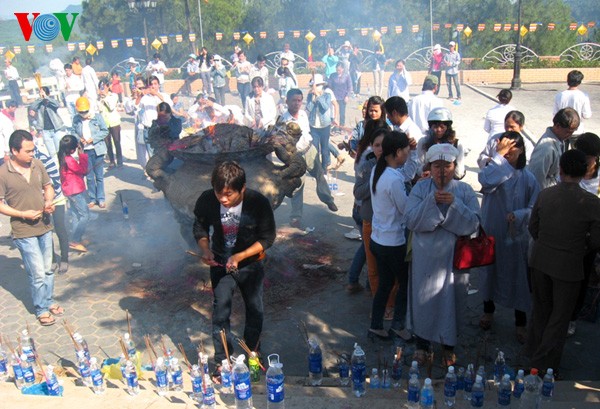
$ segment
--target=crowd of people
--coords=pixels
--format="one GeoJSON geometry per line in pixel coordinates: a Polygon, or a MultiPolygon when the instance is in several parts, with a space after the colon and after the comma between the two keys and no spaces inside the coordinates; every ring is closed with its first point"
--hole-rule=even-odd
{"type": "MultiPolygon", "coordinates": [[[[352,133],[348,145],[342,145],[354,159],[355,182],[353,216],[362,239],[349,270],[347,290],[354,294],[364,290],[359,281],[362,266],[367,265],[368,285],[373,298],[369,337],[387,340],[393,337],[417,340],[415,358],[423,363],[432,343],[442,343],[445,362],[450,366],[458,360],[454,352],[460,330],[459,312],[466,299],[469,274],[454,267],[454,249],[457,238],[474,234],[481,228],[496,238],[496,262],[479,270],[484,305],[479,325],[486,331],[492,327],[496,304],[515,310],[516,339],[525,345],[533,367],[558,370],[566,335],[575,331],[574,322],[600,246],[600,209],[598,168],[600,137],[583,129],[583,120],[591,116],[590,99],[577,88],[584,77],[578,70],[568,74],[568,89],[556,96],[553,124],[533,147],[524,129],[525,116],[511,105],[511,90],[500,91],[497,105],[487,113],[484,127],[489,139],[478,159],[482,204],[471,186],[464,182],[466,149],[453,128],[454,118],[437,95],[441,70],[446,70],[449,97],[461,96],[457,75],[460,57],[451,41],[449,53],[441,56],[440,46],[433,47],[432,63],[419,95],[410,98],[411,77],[400,59],[389,81],[387,101],[381,97],[382,91],[364,101],[362,119],[353,130],[346,127],[345,111],[349,99],[360,95],[360,50],[347,42],[337,52],[331,47],[323,58],[325,74],[313,73],[305,98],[294,72],[294,55],[286,44],[274,75],[280,89],[270,88],[271,75],[261,55],[251,64],[239,48],[231,58],[233,65],[226,70],[219,55],[210,54],[204,47],[198,55],[190,53],[181,93],[191,97],[193,81],[200,78],[203,89],[188,109],[180,102],[181,95],[163,92],[167,69],[157,53],[144,69],[132,58],[126,76],[131,94],[126,99],[118,72],[99,79],[89,58],[83,68],[77,58],[64,66],[64,82],[56,98],[46,86],[40,89],[39,98],[28,106],[29,130],[14,130],[14,113],[21,101],[9,102],[0,117],[5,140],[0,177],[0,213],[10,216],[14,240],[22,255],[29,278],[37,319],[41,325],[52,325],[65,310],[52,299],[54,274],[68,271],[68,250],[87,252],[84,236],[91,208],[106,208],[104,173],[122,168],[121,123],[122,112],[134,116],[137,159],[142,169],[154,152],[149,138],[157,129],[177,140],[185,127],[193,132],[216,123],[235,123],[249,126],[259,134],[274,124],[278,116],[300,128],[295,149],[305,159],[308,173],[315,178],[318,198],[333,212],[338,211],[326,179],[327,172],[342,165],[347,156],[330,141],[333,126],[352,133]],[[240,104],[226,104],[227,72],[236,76],[240,104]],[[68,109],[72,125],[67,126],[58,111],[61,104],[68,109]],[[60,254],[53,254],[52,230],[58,235],[60,254]]],[[[220,332],[229,322],[232,288],[239,285],[247,308],[245,339],[250,348],[258,346],[262,324],[262,256],[274,239],[274,223],[261,195],[245,188],[245,172],[235,162],[216,167],[210,192],[203,193],[196,204],[194,234],[210,272],[214,295],[213,331],[216,362],[221,361],[220,332]],[[244,217],[255,217],[259,223],[246,236],[240,236],[244,217]],[[251,211],[242,205],[245,200],[254,204],[251,211]],[[217,233],[211,240],[207,232],[212,228],[217,233]]],[[[290,225],[301,227],[304,183],[293,192],[290,225]]],[[[380,50],[374,75],[387,61],[380,50]]]]}

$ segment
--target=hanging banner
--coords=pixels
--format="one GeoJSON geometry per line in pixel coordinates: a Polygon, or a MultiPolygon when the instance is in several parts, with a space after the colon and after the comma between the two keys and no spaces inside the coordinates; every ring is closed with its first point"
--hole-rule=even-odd
{"type": "Polygon", "coordinates": [[[495,32],[499,32],[501,30],[502,26],[500,23],[495,23],[494,26],[494,30],[495,32]]]}
{"type": "Polygon", "coordinates": [[[5,53],[5,57],[10,60],[12,60],[15,56],[15,55],[10,49],[5,53]]]}
{"type": "Polygon", "coordinates": [[[361,27],[360,32],[362,36],[367,36],[369,31],[369,29],[367,28],[362,28],[361,27]]]}
{"type": "Polygon", "coordinates": [[[285,35],[284,31],[278,31],[277,34],[278,39],[283,39],[285,35]]]}
{"type": "Polygon", "coordinates": [[[446,29],[450,29],[452,28],[452,24],[450,23],[445,23],[444,28],[446,29]]]}
{"type": "Polygon", "coordinates": [[[189,33],[189,41],[191,42],[195,42],[196,38],[196,37],[195,33],[189,33]]]}
{"type": "Polygon", "coordinates": [[[183,40],[183,35],[181,34],[176,34],[175,36],[176,42],[181,43],[183,40]]]}
{"type": "Polygon", "coordinates": [[[328,30],[320,30],[320,35],[321,37],[325,37],[327,34],[328,30]]]}
{"type": "Polygon", "coordinates": [[[294,30],[293,32],[292,30],[293,38],[299,38],[301,33],[300,32],[299,30],[294,30]]]}
{"type": "Polygon", "coordinates": [[[403,30],[403,28],[400,24],[400,26],[395,26],[395,33],[397,34],[401,34],[403,30]]]}
{"type": "Polygon", "coordinates": [[[259,37],[262,39],[266,39],[267,37],[267,33],[266,31],[262,31],[259,33],[259,37]]]}
{"type": "MultiPolygon", "coordinates": [[[[46,44],[45,47],[46,52],[50,53],[53,52],[53,45],[51,44],[46,44]]],[[[1,55],[1,50],[0,53],[1,55]]]]}
{"type": "Polygon", "coordinates": [[[118,46],[118,40],[111,40],[111,44],[112,48],[117,48],[118,46]]]}
{"type": "Polygon", "coordinates": [[[144,37],[140,39],[141,41],[142,46],[146,46],[147,42],[147,39],[144,37]]]}
{"type": "Polygon", "coordinates": [[[79,42],[78,45],[78,47],[80,51],[84,51],[86,47],[86,43],[84,42],[79,42]]]}
{"type": "Polygon", "coordinates": [[[569,28],[570,31],[574,31],[577,30],[577,23],[570,23],[569,28]]]}
{"type": "Polygon", "coordinates": [[[411,29],[412,33],[418,33],[419,31],[419,25],[413,25],[411,29]]]}
{"type": "Polygon", "coordinates": [[[461,32],[464,30],[464,24],[458,24],[456,27],[456,31],[461,32]]]}
{"type": "Polygon", "coordinates": [[[513,31],[519,31],[519,26],[516,22],[513,26],[513,31]]]}
{"type": "Polygon", "coordinates": [[[68,51],[72,51],[71,52],[75,50],[76,44],[74,43],[67,43],[67,47],[68,51]]]}
{"type": "Polygon", "coordinates": [[[221,41],[223,38],[223,33],[217,32],[215,33],[215,37],[217,41],[221,41]]]}
{"type": "Polygon", "coordinates": [[[250,43],[255,39],[249,34],[251,33],[246,33],[244,37],[243,38],[244,41],[249,47],[250,43]]]}
{"type": "Polygon", "coordinates": [[[591,28],[595,27],[596,23],[597,22],[591,21],[587,23],[587,25],[590,29],[591,28]]]}
{"type": "Polygon", "coordinates": [[[14,46],[13,48],[14,54],[21,54],[21,47],[19,46],[14,46]]]}
{"type": "Polygon", "coordinates": [[[132,47],[133,45],[133,38],[128,38],[124,41],[126,42],[126,46],[128,47],[132,47]]]}
{"type": "Polygon", "coordinates": [[[464,35],[468,38],[470,37],[473,31],[472,30],[468,25],[464,30],[464,35]]]}
{"type": "Polygon", "coordinates": [[[27,49],[28,53],[33,54],[35,51],[35,46],[33,45],[27,45],[27,49]]]}
{"type": "Polygon", "coordinates": [[[550,23],[547,25],[547,29],[550,31],[553,31],[555,28],[555,23],[550,23]]]}
{"type": "Polygon", "coordinates": [[[485,24],[478,24],[477,30],[480,31],[484,31],[485,29],[485,24]]]}
{"type": "Polygon", "coordinates": [[[160,42],[158,38],[156,38],[152,41],[151,46],[158,51],[162,46],[161,40],[160,42]]]}
{"type": "Polygon", "coordinates": [[[434,23],[432,28],[433,28],[434,31],[439,31],[440,28],[440,24],[438,23],[434,23]]]}
{"type": "Polygon", "coordinates": [[[506,23],[505,25],[504,23],[503,31],[507,32],[512,30],[511,29],[512,25],[510,23],[506,23]]]}
{"type": "Polygon", "coordinates": [[[345,36],[346,34],[346,29],[337,29],[338,35],[341,36],[345,36]]]}
{"type": "Polygon", "coordinates": [[[239,41],[241,37],[240,36],[240,32],[234,32],[233,35],[233,39],[237,41],[239,41]]]}
{"type": "Polygon", "coordinates": [[[311,46],[312,41],[317,37],[310,31],[305,35],[305,38],[308,42],[307,53],[308,57],[308,61],[311,62],[313,61],[312,50],[312,44],[311,46]]]}
{"type": "Polygon", "coordinates": [[[383,34],[387,34],[388,30],[388,27],[387,26],[383,26],[382,28],[381,26],[380,32],[383,34]]]}
{"type": "Polygon", "coordinates": [[[577,30],[577,32],[580,36],[584,36],[587,32],[588,31],[587,27],[582,24],[577,30]]]}
{"type": "Polygon", "coordinates": [[[99,40],[99,41],[96,42],[96,47],[100,50],[102,50],[104,47],[104,41],[99,40]]]}
{"type": "Polygon", "coordinates": [[[160,40],[162,44],[167,44],[168,42],[168,36],[166,35],[160,35],[160,40]]]}
{"type": "Polygon", "coordinates": [[[530,31],[525,27],[525,25],[523,25],[522,27],[521,25],[520,32],[520,36],[523,37],[530,31]]]}

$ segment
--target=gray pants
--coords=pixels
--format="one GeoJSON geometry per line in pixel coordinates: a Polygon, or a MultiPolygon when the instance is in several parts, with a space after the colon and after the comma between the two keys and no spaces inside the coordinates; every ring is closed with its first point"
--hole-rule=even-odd
{"type": "MultiPolygon", "coordinates": [[[[335,202],[332,196],[320,162],[319,155],[314,145],[311,145],[309,149],[304,155],[306,160],[308,173],[316,179],[316,190],[319,200],[325,204],[329,204],[335,202]]],[[[301,186],[294,191],[291,201],[292,207],[290,218],[293,219],[301,219],[303,212],[303,202],[304,182],[305,176],[303,176],[301,186]]]]}

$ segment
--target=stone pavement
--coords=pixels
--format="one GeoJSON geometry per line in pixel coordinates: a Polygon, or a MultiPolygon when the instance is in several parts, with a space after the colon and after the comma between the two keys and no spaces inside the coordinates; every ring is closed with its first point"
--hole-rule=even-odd
{"type": "MultiPolygon", "coordinates": [[[[207,269],[198,264],[198,260],[185,254],[186,246],[179,234],[172,210],[160,192],[155,192],[136,162],[131,118],[125,116],[123,126],[124,168],[106,171],[107,209],[95,208],[85,236],[89,243],[87,254],[71,253],[69,273],[56,277],[55,297],[66,309],[65,319],[86,338],[94,355],[100,358],[119,355],[118,336],[127,330],[125,310],[131,314],[134,338],[143,352],[142,334],[150,334],[155,343],[163,337],[169,347],[182,343],[189,357],[194,356],[196,347],[201,343],[211,352],[210,327],[211,299],[207,269]],[[123,219],[119,195],[128,203],[130,218],[123,219]]],[[[340,211],[332,214],[316,198],[313,179],[307,178],[304,225],[316,228],[305,236],[298,230],[287,227],[289,205],[287,201],[276,212],[279,240],[270,252],[274,259],[265,288],[265,324],[262,342],[263,354],[279,352],[287,375],[302,376],[306,371],[307,347],[298,329],[305,322],[309,333],[318,335],[323,343],[326,374],[335,372],[336,352],[350,352],[355,341],[366,348],[368,367],[389,363],[394,346],[390,343],[368,341],[366,335],[369,323],[370,297],[362,294],[348,295],[344,290],[346,272],[358,243],[342,237],[354,226],[351,217],[353,176],[352,163],[348,160],[336,174],[342,195],[336,198],[340,211]],[[275,273],[286,273],[287,286],[276,280],[275,273]],[[315,270],[303,268],[303,264],[325,265],[315,270]],[[296,259],[305,260],[298,266],[290,263],[296,259]]],[[[12,244],[7,218],[0,215],[0,332],[16,340],[17,333],[29,324],[44,362],[72,366],[74,357],[72,345],[63,326],[41,327],[35,322],[26,277],[18,251],[12,244]]],[[[476,294],[469,297],[468,310],[464,312],[465,324],[457,354],[461,365],[478,360],[491,370],[497,347],[506,352],[509,365],[516,367],[526,366],[514,337],[512,311],[498,308],[493,329],[486,334],[476,326],[482,310],[481,298],[476,294]]],[[[485,112],[495,104],[481,93],[495,96],[503,85],[481,86],[476,90],[463,85],[463,99],[460,105],[445,104],[452,110],[458,136],[471,151],[467,158],[468,173],[466,180],[478,190],[475,159],[488,137],[482,129],[485,112]]],[[[600,380],[600,357],[594,349],[600,340],[598,324],[579,321],[577,334],[568,340],[561,371],[565,379],[600,380]]],[[[514,93],[513,104],[525,113],[527,127],[532,135],[541,135],[546,127],[551,125],[553,96],[565,84],[534,84],[514,93]]],[[[240,335],[244,316],[240,297],[236,296],[231,327],[240,335]]],[[[348,126],[358,119],[360,102],[357,98],[349,104],[348,126]]],[[[592,105],[600,99],[600,88],[595,84],[585,84],[582,88],[592,96],[592,105]]],[[[596,116],[586,122],[587,130],[600,132],[600,120],[596,116]]],[[[442,368],[437,364],[432,375],[436,378],[442,377],[442,368]]],[[[477,274],[473,274],[471,282],[477,288],[477,274]]],[[[420,87],[413,86],[410,93],[417,94],[420,87]]],[[[412,345],[407,345],[406,356],[410,355],[412,345]]],[[[18,120],[26,119],[21,109],[18,120]]],[[[238,98],[227,95],[237,104],[238,98]]]]}

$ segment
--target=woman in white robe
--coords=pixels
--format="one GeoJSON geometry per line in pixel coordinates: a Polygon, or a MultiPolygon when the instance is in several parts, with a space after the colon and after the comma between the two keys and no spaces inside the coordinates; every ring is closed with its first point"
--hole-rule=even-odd
{"type": "Polygon", "coordinates": [[[505,132],[499,139],[493,155],[478,175],[484,196],[482,203],[482,223],[487,234],[496,237],[496,263],[482,268],[480,289],[484,303],[484,312],[479,324],[482,329],[487,330],[491,328],[496,303],[515,310],[515,321],[517,340],[521,343],[525,343],[527,315],[531,307],[531,298],[527,276],[527,260],[529,237],[527,228],[531,212],[539,191],[538,183],[532,173],[525,169],[526,161],[525,147],[523,137],[517,132],[505,132]]]}
{"type": "Polygon", "coordinates": [[[414,332],[417,337],[417,348],[416,357],[423,356],[430,347],[430,342],[439,342],[444,346],[446,363],[451,366],[456,359],[452,349],[457,343],[459,314],[466,300],[467,292],[468,274],[462,272],[455,274],[453,270],[453,262],[455,242],[458,237],[474,234],[479,225],[479,205],[473,189],[466,183],[453,179],[455,172],[455,160],[459,153],[451,144],[435,144],[427,151],[426,161],[431,164],[431,178],[420,180],[413,188],[408,199],[406,210],[407,227],[412,231],[411,304],[414,332]]]}

